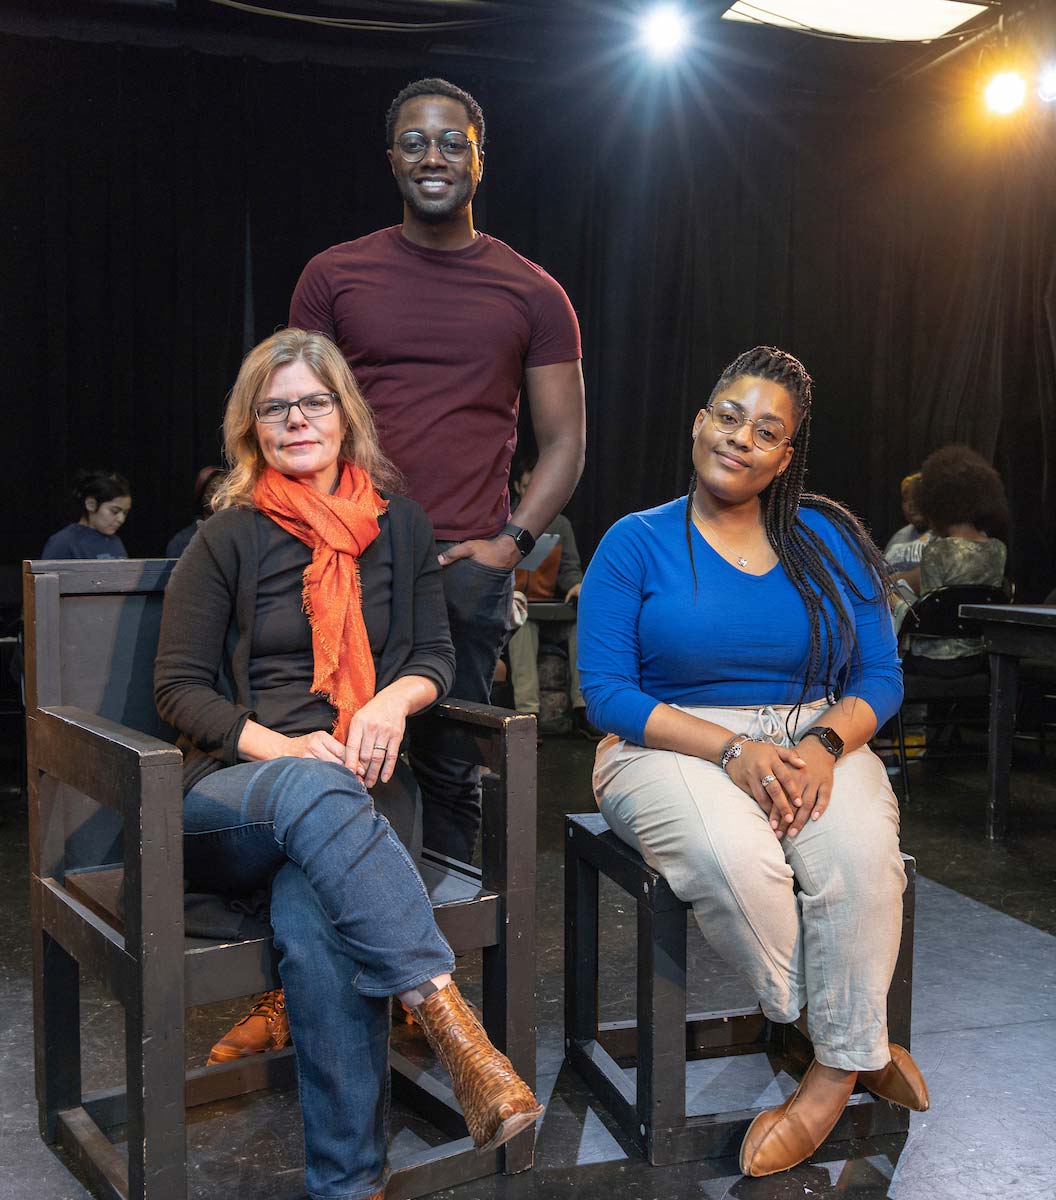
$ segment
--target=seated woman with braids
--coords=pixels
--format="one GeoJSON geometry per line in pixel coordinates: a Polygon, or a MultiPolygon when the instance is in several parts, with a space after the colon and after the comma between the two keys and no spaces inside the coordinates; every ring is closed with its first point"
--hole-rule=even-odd
{"type": "Polygon", "coordinates": [[[173,570],[165,599],[155,679],[157,708],[179,732],[184,756],[184,871],[192,890],[239,896],[270,886],[272,924],[298,1065],[308,1194],[319,1200],[381,1198],[385,1171],[390,996],[396,995],[412,1010],[448,1072],[474,1142],[492,1149],[533,1123],[543,1110],[505,1057],[495,1049],[452,983],[453,953],[436,925],[427,893],[411,857],[372,802],[371,790],[394,775],[407,717],[432,705],[452,684],[454,661],[431,526],[416,503],[379,489],[396,475],[381,453],[368,409],[339,350],[322,335],[289,328],[264,341],[245,357],[223,418],[225,449],[232,468],[215,501],[216,514],[203,524],[173,570]]]}
{"type": "Polygon", "coordinates": [[[887,995],[899,948],[905,876],[898,845],[899,810],[883,767],[866,742],[900,704],[902,686],[879,553],[852,513],[830,499],[802,492],[810,427],[811,379],[797,359],[777,349],[757,346],[727,367],[692,425],[694,475],[688,496],[623,518],[605,535],[587,571],[580,599],[580,671],[590,721],[611,733],[598,747],[594,775],[596,798],[613,831],[663,874],[676,895],[690,903],[706,939],[751,983],[767,1018],[794,1023],[805,1004],[815,1057],[792,1098],[755,1118],[741,1147],[741,1168],[753,1177],[787,1169],[813,1154],[837,1122],[857,1082],[886,1099],[921,1111],[929,1106],[925,1081],[906,1050],[887,1041],[887,995]]]}

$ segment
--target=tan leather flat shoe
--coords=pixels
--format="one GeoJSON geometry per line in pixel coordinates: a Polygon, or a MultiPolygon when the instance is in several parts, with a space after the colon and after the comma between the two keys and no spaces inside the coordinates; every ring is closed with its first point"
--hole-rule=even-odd
{"type": "Polygon", "coordinates": [[[899,1045],[890,1043],[891,1061],[883,1068],[872,1071],[859,1072],[858,1079],[873,1095],[895,1104],[920,1112],[927,1111],[930,1106],[930,1099],[926,1083],[920,1070],[908,1051],[899,1045]]]}
{"type": "Polygon", "coordinates": [[[813,1059],[795,1092],[780,1106],[760,1113],[749,1126],[740,1151],[740,1167],[743,1174],[755,1177],[764,1176],[789,1169],[812,1155],[830,1133],[844,1110],[853,1090],[856,1076],[849,1074],[845,1097],[819,1117],[806,1118],[803,1104],[797,1104],[817,1064],[813,1059]]]}
{"type": "Polygon", "coordinates": [[[544,1110],[532,1092],[518,1076],[508,1058],[491,1044],[485,1031],[453,982],[434,992],[412,1010],[440,1061],[451,1076],[453,1089],[461,1107],[470,1133],[478,1148],[489,1150],[497,1148],[533,1124],[544,1110]]]}
{"type": "Polygon", "coordinates": [[[262,995],[247,1014],[239,1021],[213,1046],[207,1064],[213,1065],[284,1047],[289,1044],[291,1038],[283,991],[277,988],[262,995]]]}

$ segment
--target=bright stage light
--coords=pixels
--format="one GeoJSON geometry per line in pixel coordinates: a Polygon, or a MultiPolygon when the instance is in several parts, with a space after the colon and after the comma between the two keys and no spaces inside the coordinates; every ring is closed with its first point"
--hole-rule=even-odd
{"type": "Polygon", "coordinates": [[[737,0],[722,15],[722,19],[777,26],[803,30],[821,30],[850,36],[896,40],[926,40],[940,37],[986,11],[987,3],[969,3],[958,0],[855,0],[854,4],[843,0],[737,0]]]}
{"type": "Polygon", "coordinates": [[[640,23],[640,31],[641,41],[655,59],[665,59],[673,57],[685,48],[690,40],[691,28],[686,15],[674,5],[661,5],[644,14],[640,23]]]}
{"type": "Polygon", "coordinates": [[[1021,75],[1014,71],[1005,71],[993,76],[985,90],[985,98],[988,108],[993,112],[1000,115],[1008,115],[1020,108],[1024,102],[1026,95],[1026,83],[1021,75]]]}
{"type": "Polygon", "coordinates": [[[1038,90],[1039,97],[1044,101],[1050,103],[1056,101],[1056,63],[1052,63],[1043,69],[1040,78],[1038,90]]]}

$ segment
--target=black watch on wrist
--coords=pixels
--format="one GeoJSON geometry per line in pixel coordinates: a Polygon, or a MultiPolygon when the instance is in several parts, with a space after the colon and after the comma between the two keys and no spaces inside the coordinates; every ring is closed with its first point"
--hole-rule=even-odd
{"type": "Polygon", "coordinates": [[[509,535],[514,541],[523,559],[533,551],[537,540],[528,530],[513,523],[509,523],[502,529],[501,534],[509,535]]]}
{"type": "Polygon", "coordinates": [[[838,733],[830,727],[822,726],[813,726],[805,732],[801,741],[808,736],[815,736],[830,754],[837,760],[843,755],[845,743],[838,733]]]}

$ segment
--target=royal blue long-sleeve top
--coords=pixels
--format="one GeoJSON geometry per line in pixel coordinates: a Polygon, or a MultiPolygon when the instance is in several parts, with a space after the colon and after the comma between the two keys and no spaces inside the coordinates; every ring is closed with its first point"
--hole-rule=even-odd
{"type": "MultiPolygon", "coordinates": [[[[587,570],[580,594],[578,664],[590,720],[598,727],[642,745],[647,718],[658,703],[719,707],[794,704],[799,701],[811,643],[806,608],[780,562],[763,576],[753,576],[726,562],[691,525],[696,588],[685,535],[685,497],[622,518],[606,533],[587,570]]],[[[881,724],[895,713],[902,700],[902,675],[886,599],[858,549],[822,512],[803,506],[799,519],[820,536],[864,598],[831,573],[856,634],[854,648],[839,641],[835,614],[826,600],[834,642],[834,678],[812,678],[804,700],[822,699],[832,690],[867,701],[881,724]]],[[[822,620],[822,674],[825,656],[822,620]]]]}

